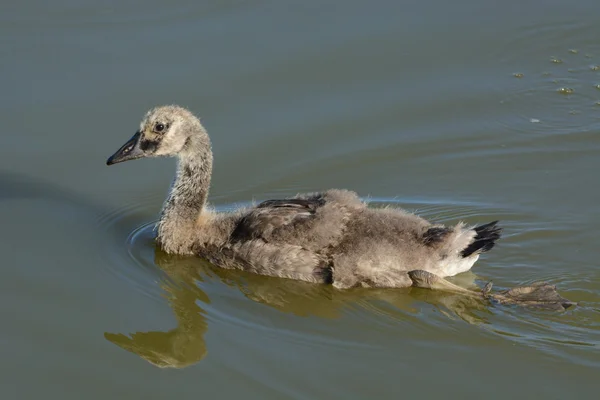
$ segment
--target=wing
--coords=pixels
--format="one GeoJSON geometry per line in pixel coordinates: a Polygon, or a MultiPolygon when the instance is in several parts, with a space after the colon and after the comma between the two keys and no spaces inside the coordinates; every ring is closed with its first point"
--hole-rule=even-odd
{"type": "Polygon", "coordinates": [[[311,251],[298,246],[286,244],[273,244],[260,240],[248,240],[228,244],[217,251],[211,252],[204,258],[223,268],[240,269],[258,274],[306,281],[318,283],[332,283],[332,270],[327,259],[311,251]]]}
{"type": "Polygon", "coordinates": [[[264,201],[241,218],[231,236],[232,241],[241,241],[246,240],[261,239],[268,242],[274,234],[283,229],[289,229],[314,219],[318,208],[325,204],[325,200],[320,196],[310,197],[312,198],[300,199],[292,199],[272,200],[264,201]]]}

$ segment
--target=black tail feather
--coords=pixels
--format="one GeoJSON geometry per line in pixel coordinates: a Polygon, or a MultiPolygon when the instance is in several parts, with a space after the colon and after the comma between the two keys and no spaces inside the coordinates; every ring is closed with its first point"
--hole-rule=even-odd
{"type": "Polygon", "coordinates": [[[494,247],[495,243],[501,236],[501,227],[497,226],[498,221],[494,221],[487,224],[479,226],[474,228],[476,235],[473,242],[466,247],[461,253],[462,257],[467,257],[477,253],[477,254],[489,251],[494,247]]]}

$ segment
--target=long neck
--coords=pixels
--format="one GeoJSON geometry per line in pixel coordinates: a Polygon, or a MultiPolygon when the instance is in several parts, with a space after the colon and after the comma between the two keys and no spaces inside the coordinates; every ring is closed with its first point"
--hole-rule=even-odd
{"type": "Polygon", "coordinates": [[[158,239],[165,251],[172,253],[190,253],[194,238],[195,226],[206,205],[212,172],[212,154],[209,143],[204,143],[200,145],[189,144],[189,150],[180,155],[175,179],[173,183],[168,197],[163,206],[161,217],[158,227],[158,239]]]}

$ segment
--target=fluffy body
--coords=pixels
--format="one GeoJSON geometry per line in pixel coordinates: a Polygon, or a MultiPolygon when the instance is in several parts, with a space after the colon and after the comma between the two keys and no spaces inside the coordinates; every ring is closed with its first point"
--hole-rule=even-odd
{"type": "Polygon", "coordinates": [[[212,170],[212,153],[209,137],[198,119],[186,109],[176,106],[162,106],[149,111],[144,118],[136,135],[109,159],[108,164],[144,157],[161,156],[176,156],[178,160],[177,174],[163,208],[158,227],[157,241],[165,252],[200,256],[223,268],[237,268],[260,274],[330,284],[341,289],[356,287],[407,287],[413,285],[408,271],[424,270],[442,277],[451,276],[469,270],[482,252],[490,250],[501,233],[495,222],[477,227],[467,227],[462,222],[452,227],[436,225],[398,208],[369,208],[354,192],[334,189],[319,193],[303,194],[290,199],[272,200],[230,213],[215,213],[206,206],[212,170]]]}

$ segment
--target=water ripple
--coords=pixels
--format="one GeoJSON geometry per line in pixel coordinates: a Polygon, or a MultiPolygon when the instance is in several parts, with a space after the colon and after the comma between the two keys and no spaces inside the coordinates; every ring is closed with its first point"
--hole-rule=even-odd
{"type": "Polygon", "coordinates": [[[142,294],[161,301],[163,295],[160,289],[156,284],[157,277],[160,272],[156,267],[153,258],[153,222],[147,221],[150,214],[146,211],[153,202],[152,200],[146,200],[126,204],[116,209],[101,214],[96,220],[96,231],[109,233],[105,235],[101,235],[102,241],[98,247],[101,264],[105,266],[108,273],[122,280],[126,281],[142,294]]]}
{"type": "MultiPolygon", "coordinates": [[[[565,295],[583,304],[560,315],[515,307],[493,306],[458,295],[418,289],[384,290],[361,289],[338,291],[331,287],[256,275],[244,272],[220,269],[194,257],[169,256],[154,246],[154,222],[148,220],[147,203],[128,204],[98,218],[99,228],[114,233],[101,249],[110,273],[126,281],[143,294],[162,302],[166,296],[180,322],[175,330],[163,333],[168,339],[194,343],[194,357],[183,359],[148,348],[149,344],[135,342],[136,338],[147,337],[139,332],[130,337],[107,334],[108,339],[160,366],[182,367],[199,361],[205,355],[203,336],[207,324],[224,327],[233,331],[246,330],[267,338],[277,338],[289,344],[304,347],[361,352],[368,350],[379,351],[379,345],[366,337],[392,334],[403,335],[404,340],[417,342],[443,335],[460,342],[465,326],[477,326],[487,332],[581,364],[594,365],[593,356],[578,349],[596,348],[600,342],[600,317],[597,311],[600,299],[591,289],[574,290],[581,282],[578,274],[542,272],[535,270],[530,279],[522,280],[525,275],[522,271],[518,274],[520,281],[516,283],[510,272],[516,265],[489,265],[483,260],[476,270],[490,277],[505,279],[509,286],[528,283],[541,278],[565,288],[571,288],[565,295]],[[303,320],[317,317],[322,322],[307,324],[303,320]],[[199,327],[191,329],[188,323],[195,318],[199,327]],[[582,319],[588,321],[585,327],[580,325],[582,319]]],[[[511,240],[518,247],[538,240],[559,239],[566,231],[549,226],[518,232],[523,229],[523,215],[491,205],[456,201],[452,203],[424,199],[369,198],[371,205],[376,207],[401,205],[425,217],[448,223],[463,220],[474,223],[497,218],[506,219],[508,227],[507,250],[511,249],[511,240]]],[[[464,274],[452,280],[465,287],[476,287],[477,275],[464,274]]],[[[234,205],[218,206],[219,211],[233,209],[234,205]]]]}

